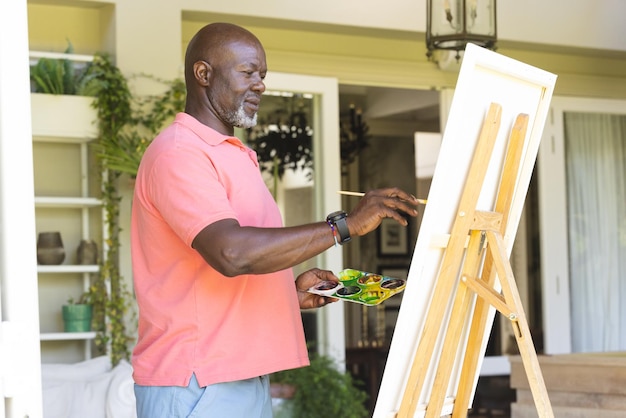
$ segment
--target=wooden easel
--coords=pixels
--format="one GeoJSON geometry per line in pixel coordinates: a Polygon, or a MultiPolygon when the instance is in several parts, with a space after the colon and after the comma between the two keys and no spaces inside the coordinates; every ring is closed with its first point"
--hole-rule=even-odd
{"type": "Polygon", "coordinates": [[[412,418],[416,411],[429,366],[433,359],[435,343],[444,328],[445,335],[428,404],[425,413],[426,418],[440,417],[451,378],[456,357],[460,350],[465,350],[452,414],[453,418],[466,417],[472,392],[488,319],[488,311],[491,306],[510,319],[538,413],[540,418],[554,418],[553,413],[507,253],[503,235],[505,231],[521,161],[529,116],[521,113],[517,118],[511,132],[500,180],[494,211],[478,211],[476,206],[485,178],[500,125],[501,106],[492,102],[483,124],[445,252],[410,373],[397,416],[399,418],[412,418]],[[441,324],[458,280],[458,284],[448,323],[441,324]],[[471,319],[467,344],[463,347],[463,329],[470,315],[471,319]],[[501,293],[495,290],[496,272],[502,289],[501,293]],[[472,312],[472,304],[475,295],[478,296],[472,312]]]}

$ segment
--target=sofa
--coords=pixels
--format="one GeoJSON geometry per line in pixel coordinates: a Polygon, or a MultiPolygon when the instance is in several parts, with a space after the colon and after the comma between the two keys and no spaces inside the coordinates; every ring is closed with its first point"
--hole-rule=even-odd
{"type": "Polygon", "coordinates": [[[72,364],[42,364],[43,418],[136,418],[135,399],[133,387],[132,368],[128,362],[123,360],[113,368],[107,355],[72,364]]]}

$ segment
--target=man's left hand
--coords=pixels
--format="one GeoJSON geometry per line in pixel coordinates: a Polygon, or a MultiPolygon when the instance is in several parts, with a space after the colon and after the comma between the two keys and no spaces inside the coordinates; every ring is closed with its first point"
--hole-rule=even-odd
{"type": "Polygon", "coordinates": [[[323,281],[329,281],[338,282],[339,280],[331,271],[314,268],[303,273],[296,278],[296,287],[298,295],[299,303],[301,309],[307,309],[318,308],[337,301],[337,298],[322,296],[307,292],[308,289],[323,281]]]}

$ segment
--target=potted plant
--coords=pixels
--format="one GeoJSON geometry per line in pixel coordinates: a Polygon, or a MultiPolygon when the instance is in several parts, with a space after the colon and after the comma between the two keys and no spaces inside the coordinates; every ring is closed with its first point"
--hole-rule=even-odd
{"type": "Polygon", "coordinates": [[[89,293],[84,293],[78,301],[76,301],[72,298],[68,299],[67,304],[62,306],[62,315],[64,323],[64,332],[87,332],[91,331],[91,326],[93,310],[93,306],[90,302],[89,297],[89,293]]]}
{"type": "Polygon", "coordinates": [[[368,395],[363,391],[349,373],[339,371],[331,357],[313,354],[311,358],[310,366],[278,372],[270,376],[271,387],[278,385],[289,385],[293,387],[293,396],[290,401],[289,411],[293,417],[304,418],[324,418],[331,417],[354,418],[364,418],[368,416],[368,412],[364,404],[368,395]]]}
{"type": "Polygon", "coordinates": [[[59,95],[95,96],[97,87],[97,80],[94,79],[94,75],[90,70],[92,64],[75,63],[70,59],[73,49],[72,43],[68,42],[68,46],[64,53],[67,54],[68,58],[60,59],[43,57],[38,59],[36,64],[32,66],[30,70],[31,76],[31,89],[36,93],[59,95]]]}
{"type": "MultiPolygon", "coordinates": [[[[71,44],[62,58],[41,58],[31,69],[32,88],[31,101],[33,109],[33,125],[38,127],[32,134],[44,136],[52,133],[56,136],[95,138],[94,145],[98,155],[100,144],[115,143],[124,130],[132,128],[131,101],[132,97],[125,78],[106,54],[95,53],[92,63],[74,64],[71,58],[71,44]]],[[[132,295],[127,289],[119,270],[119,249],[120,245],[119,204],[120,198],[117,191],[117,183],[120,173],[108,164],[108,160],[101,158],[97,173],[108,172],[101,180],[101,197],[105,214],[107,245],[102,258],[99,274],[95,276],[85,297],[89,300],[89,309],[81,303],[69,303],[63,307],[64,316],[76,311],[91,311],[90,329],[97,332],[95,342],[99,353],[109,353],[113,365],[130,356],[129,344],[133,339],[126,327],[126,317],[131,310],[132,295]]]]}
{"type": "Polygon", "coordinates": [[[96,113],[92,106],[98,83],[91,70],[91,63],[79,63],[71,60],[73,49],[70,43],[65,52],[64,58],[52,58],[42,57],[30,68],[31,88],[31,99],[34,134],[43,136],[94,137],[97,133],[93,122],[96,118],[96,113]]]}

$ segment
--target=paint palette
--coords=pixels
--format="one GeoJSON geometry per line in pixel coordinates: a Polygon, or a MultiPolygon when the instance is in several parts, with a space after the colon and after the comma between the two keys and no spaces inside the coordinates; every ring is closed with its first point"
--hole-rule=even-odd
{"type": "Polygon", "coordinates": [[[353,269],[345,269],[338,273],[339,282],[327,281],[321,282],[307,290],[308,292],[324,296],[332,297],[347,301],[359,303],[371,306],[377,305],[394,295],[403,291],[406,286],[406,279],[392,278],[385,276],[353,269]]]}

